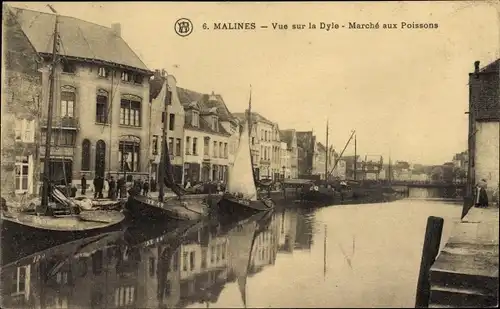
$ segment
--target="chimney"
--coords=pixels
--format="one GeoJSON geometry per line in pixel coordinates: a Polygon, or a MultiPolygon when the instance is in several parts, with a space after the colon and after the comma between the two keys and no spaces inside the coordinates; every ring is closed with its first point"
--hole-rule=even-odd
{"type": "Polygon", "coordinates": [[[112,25],[111,23],[111,28],[114,33],[117,37],[121,37],[121,24],[119,23],[113,23],[112,25]]]}
{"type": "Polygon", "coordinates": [[[480,61],[475,61],[474,64],[474,73],[479,73],[479,71],[480,61]]]}
{"type": "Polygon", "coordinates": [[[167,73],[165,69],[162,69],[161,71],[161,75],[162,77],[166,77],[167,75],[167,73]]]}
{"type": "Polygon", "coordinates": [[[161,76],[160,70],[156,69],[155,68],[154,79],[159,79],[161,76]]]}

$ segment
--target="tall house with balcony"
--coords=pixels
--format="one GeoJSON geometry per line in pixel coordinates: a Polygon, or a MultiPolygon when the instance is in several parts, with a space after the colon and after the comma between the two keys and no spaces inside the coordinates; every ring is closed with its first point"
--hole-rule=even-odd
{"type": "Polygon", "coordinates": [[[29,40],[25,35],[15,17],[11,8],[3,4],[2,17],[3,30],[2,67],[3,84],[2,92],[1,125],[2,125],[0,146],[1,156],[0,162],[1,168],[0,174],[1,180],[0,185],[1,195],[8,203],[21,200],[25,194],[36,194],[36,184],[38,180],[38,147],[39,135],[35,133],[40,112],[39,105],[41,98],[42,75],[39,69],[42,60],[29,40]]]}
{"type": "Polygon", "coordinates": [[[498,203],[500,186],[499,177],[500,168],[499,161],[500,103],[500,59],[498,59],[481,69],[479,61],[475,62],[474,72],[469,74],[469,139],[468,152],[469,156],[468,163],[468,195],[470,195],[473,186],[482,179],[486,180],[487,184],[487,192],[490,201],[498,203]]]}
{"type": "MultiPolygon", "coordinates": [[[[52,132],[52,144],[49,175],[52,180],[79,181],[82,175],[86,175],[89,181],[97,175],[120,174],[126,170],[129,175],[147,175],[149,140],[148,124],[149,114],[149,84],[148,80],[152,73],[122,38],[120,24],[114,24],[110,28],[67,16],[59,16],[58,32],[60,37],[58,50],[59,60],[56,69],[56,81],[54,85],[54,100],[52,132]]],[[[36,11],[13,8],[13,12],[24,33],[44,62],[47,68],[51,60],[53,33],[56,19],[55,15],[36,11]]],[[[42,74],[41,135],[42,148],[39,157],[43,158],[45,152],[44,141],[47,127],[47,105],[49,98],[49,70],[45,69],[42,74]]]]}
{"type": "Polygon", "coordinates": [[[166,136],[170,159],[173,167],[174,180],[179,183],[183,183],[184,146],[185,148],[184,135],[185,111],[180,101],[176,85],[177,83],[174,75],[169,75],[163,70],[156,70],[154,75],[150,80],[150,91],[151,107],[149,127],[150,133],[150,151],[149,155],[151,172],[151,177],[157,180],[160,166],[160,160],[164,123],[166,120],[166,136]]]}
{"type": "Polygon", "coordinates": [[[230,164],[229,156],[234,154],[235,149],[230,149],[231,138],[237,131],[237,123],[229,112],[221,96],[216,94],[204,94],[178,87],[179,97],[185,111],[184,134],[185,151],[184,158],[184,179],[190,181],[191,183],[201,181],[205,182],[210,181],[227,181],[229,164],[230,164]],[[226,131],[226,127],[230,128],[231,132],[226,131]]]}
{"type": "Polygon", "coordinates": [[[286,146],[288,154],[288,164],[289,172],[286,176],[286,178],[298,179],[298,158],[297,137],[295,129],[288,129],[286,130],[281,130],[280,135],[281,141],[286,143],[286,146]]]}

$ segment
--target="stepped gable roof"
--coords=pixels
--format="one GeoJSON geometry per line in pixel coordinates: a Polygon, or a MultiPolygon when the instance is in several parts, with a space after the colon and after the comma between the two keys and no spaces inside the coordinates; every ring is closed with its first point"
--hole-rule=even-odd
{"type": "Polygon", "coordinates": [[[221,121],[235,121],[234,117],[228,109],[226,104],[223,98],[220,94],[204,94],[181,87],[177,87],[177,90],[181,104],[186,108],[190,106],[191,103],[195,102],[198,104],[201,113],[208,113],[215,108],[217,109],[217,115],[221,121]]]}
{"type": "MultiPolygon", "coordinates": [[[[116,34],[112,28],[107,27],[73,17],[59,15],[59,35],[61,39],[59,54],[65,56],[78,58],[85,61],[93,61],[98,60],[112,64],[124,66],[129,69],[135,69],[150,74],[152,73],[138,56],[124,40],[121,36],[116,34]]],[[[12,7],[9,8],[16,18],[22,29],[38,53],[43,54],[52,54],[53,34],[55,23],[55,15],[50,13],[12,7]]]]}

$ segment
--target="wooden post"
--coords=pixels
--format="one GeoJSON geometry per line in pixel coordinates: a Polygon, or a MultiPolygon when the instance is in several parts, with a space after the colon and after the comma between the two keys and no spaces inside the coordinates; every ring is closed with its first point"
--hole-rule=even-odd
{"type": "Polygon", "coordinates": [[[429,279],[430,269],[434,262],[439,252],[440,243],[441,239],[444,222],[443,218],[439,217],[429,216],[427,222],[425,237],[422,252],[421,262],[419,275],[417,285],[415,308],[427,308],[429,304],[430,292],[430,284],[429,279]]]}

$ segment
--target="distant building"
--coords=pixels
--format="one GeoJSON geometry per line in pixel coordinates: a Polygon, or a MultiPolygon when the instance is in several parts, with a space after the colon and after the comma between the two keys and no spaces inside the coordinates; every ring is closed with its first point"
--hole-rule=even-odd
{"type": "Polygon", "coordinates": [[[500,58],[481,69],[479,61],[474,62],[474,73],[469,73],[469,139],[469,143],[468,147],[469,155],[469,183],[468,190],[469,196],[472,188],[480,179],[485,179],[488,185],[487,190],[490,200],[495,200],[498,204],[499,192],[499,174],[500,168],[499,164],[500,100],[500,58]]]}
{"type": "Polygon", "coordinates": [[[298,179],[298,154],[297,137],[295,129],[288,129],[286,130],[280,130],[280,137],[282,142],[286,142],[289,160],[289,170],[290,168],[289,174],[290,178],[294,179],[298,179]]]}
{"type": "Polygon", "coordinates": [[[184,133],[185,137],[184,174],[184,179],[188,179],[192,181],[227,181],[228,173],[230,162],[230,154],[233,155],[237,147],[229,147],[232,141],[234,146],[235,135],[239,135],[238,125],[236,120],[228,110],[221,96],[213,93],[209,95],[199,93],[186,89],[178,87],[179,98],[184,107],[185,113],[184,133]]]}
{"type": "Polygon", "coordinates": [[[298,177],[302,178],[313,175],[313,164],[315,149],[316,139],[312,131],[306,131],[304,132],[296,132],[297,139],[298,157],[298,177]]]}
{"type": "MultiPolygon", "coordinates": [[[[251,141],[252,147],[253,148],[254,164],[256,163],[256,159],[258,156],[259,160],[257,160],[258,166],[254,168],[256,177],[258,179],[267,179],[280,180],[282,172],[281,157],[281,142],[278,124],[271,121],[256,112],[252,112],[252,131],[251,138],[254,137],[251,141]]],[[[246,123],[248,116],[248,111],[241,113],[233,113],[233,115],[239,119],[241,123],[246,123]]]]}

